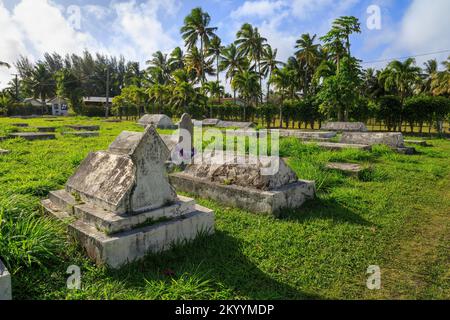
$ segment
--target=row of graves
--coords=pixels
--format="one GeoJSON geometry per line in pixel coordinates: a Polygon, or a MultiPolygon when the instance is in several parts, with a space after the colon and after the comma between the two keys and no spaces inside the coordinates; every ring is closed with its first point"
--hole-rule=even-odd
{"type": "MultiPolygon", "coordinates": [[[[300,208],[307,200],[314,199],[316,191],[315,182],[300,179],[282,158],[274,156],[255,156],[248,154],[237,154],[219,150],[203,153],[193,148],[196,121],[185,113],[178,124],[174,125],[169,117],[162,115],[147,115],[138,122],[145,128],[143,132],[122,132],[112,143],[107,150],[90,153],[67,182],[63,190],[52,191],[41,203],[47,213],[67,223],[69,233],[80,243],[89,257],[98,264],[116,268],[143,258],[147,253],[159,253],[172,248],[173,244],[186,243],[199,237],[213,235],[215,228],[215,216],[211,209],[198,205],[194,199],[177,194],[177,191],[214,200],[224,205],[243,209],[249,212],[278,216],[283,210],[300,208]],[[159,135],[157,128],[180,129],[173,135],[159,135]],[[168,173],[170,166],[177,166],[178,170],[168,173]]],[[[289,130],[278,131],[281,137],[296,137],[308,143],[316,143],[327,149],[327,144],[362,146],[370,147],[375,144],[386,144],[400,152],[405,148],[402,133],[370,133],[360,124],[326,124],[326,131],[312,132],[289,130]],[[341,143],[335,143],[324,140],[335,138],[338,132],[342,132],[341,143]]],[[[0,299],[9,299],[11,295],[11,278],[4,265],[0,262],[0,299]]],[[[358,173],[359,165],[332,163],[327,168],[358,173]]],[[[241,131],[235,131],[235,139],[250,132],[243,126],[241,131]]],[[[345,147],[332,147],[337,151],[345,147]]],[[[242,128],[234,123],[233,128],[242,128]]]]}

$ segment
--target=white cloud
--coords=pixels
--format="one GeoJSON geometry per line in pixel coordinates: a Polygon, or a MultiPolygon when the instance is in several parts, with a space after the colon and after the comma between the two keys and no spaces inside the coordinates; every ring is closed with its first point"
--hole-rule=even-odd
{"type": "MultiPolygon", "coordinates": [[[[46,52],[51,52],[55,51],[61,54],[82,52],[84,48],[97,48],[98,44],[90,34],[74,30],[63,14],[60,7],[47,0],[21,0],[12,10],[8,10],[0,0],[0,37],[0,49],[1,55],[0,60],[13,64],[21,54],[32,59],[40,58],[46,52]]],[[[3,88],[11,78],[11,73],[15,71],[14,69],[8,70],[3,67],[0,71],[0,87],[3,88]]]]}
{"type": "MultiPolygon", "coordinates": [[[[384,52],[382,58],[386,58],[397,57],[407,55],[415,55],[450,49],[450,38],[447,31],[450,30],[450,20],[447,15],[450,11],[450,1],[446,0],[436,0],[432,1],[422,0],[414,0],[405,13],[394,37],[392,41],[384,52]]],[[[445,54],[420,57],[416,58],[419,65],[425,61],[432,58],[445,59],[450,53],[443,53],[445,54]]]]}
{"type": "Polygon", "coordinates": [[[231,17],[235,18],[246,17],[252,17],[256,16],[260,18],[270,16],[281,9],[285,8],[287,6],[285,2],[280,0],[276,1],[262,0],[257,1],[247,1],[242,5],[231,13],[231,17]]]}
{"type": "Polygon", "coordinates": [[[340,12],[343,12],[348,9],[357,4],[359,0],[302,0],[294,0],[291,2],[292,14],[296,17],[302,19],[309,19],[313,14],[320,13],[324,11],[329,12],[336,16],[340,15],[340,12]]]}
{"type": "Polygon", "coordinates": [[[163,2],[156,0],[148,0],[143,3],[138,3],[133,0],[132,1],[117,3],[112,6],[116,12],[117,18],[113,25],[113,45],[110,50],[118,54],[123,54],[129,59],[141,61],[149,58],[151,54],[158,50],[167,51],[180,44],[175,39],[174,30],[167,30],[160,19],[159,14],[173,16],[179,9],[179,2],[172,0],[167,0],[163,2]]]}

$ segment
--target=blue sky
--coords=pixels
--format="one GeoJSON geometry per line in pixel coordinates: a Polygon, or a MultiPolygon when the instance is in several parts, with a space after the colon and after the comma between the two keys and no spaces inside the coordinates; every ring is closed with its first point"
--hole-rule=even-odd
{"type": "MultiPolygon", "coordinates": [[[[280,58],[284,60],[294,52],[295,40],[303,33],[323,35],[329,28],[333,19],[342,15],[353,15],[361,19],[362,33],[352,37],[353,54],[364,61],[364,67],[382,67],[387,62],[369,63],[373,61],[445,50],[450,50],[450,18],[450,0],[248,0],[210,0],[206,1],[192,0],[8,0],[0,0],[0,56],[0,60],[12,62],[21,54],[37,60],[47,51],[56,51],[62,53],[79,53],[86,49],[114,55],[124,55],[126,59],[145,62],[155,50],[168,51],[174,47],[183,45],[179,32],[185,16],[196,6],[200,6],[212,16],[211,25],[219,28],[218,33],[226,45],[233,41],[237,30],[246,21],[259,27],[261,33],[273,47],[278,48],[280,58]],[[373,16],[366,11],[373,5],[380,9],[381,29],[369,29],[366,22],[373,16]]],[[[434,57],[442,61],[450,52],[418,57],[418,63],[434,57]]],[[[4,86],[13,70],[0,70],[0,87],[4,86]]]]}

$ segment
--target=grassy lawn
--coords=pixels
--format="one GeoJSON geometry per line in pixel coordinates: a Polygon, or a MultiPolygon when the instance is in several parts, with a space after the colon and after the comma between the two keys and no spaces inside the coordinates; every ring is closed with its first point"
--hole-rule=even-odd
{"type": "Polygon", "coordinates": [[[15,299],[309,299],[450,299],[450,293],[450,140],[431,140],[432,147],[416,147],[420,154],[412,156],[398,155],[383,147],[375,147],[372,152],[349,150],[338,152],[324,151],[312,145],[303,145],[294,138],[281,141],[281,156],[289,158],[288,163],[302,179],[315,180],[318,187],[318,197],[299,210],[286,212],[279,219],[253,214],[237,209],[224,207],[212,201],[197,199],[200,204],[216,210],[216,232],[214,236],[199,239],[188,245],[160,255],[151,255],[118,271],[95,266],[76,244],[68,239],[63,224],[42,215],[38,203],[49,191],[63,188],[66,181],[89,152],[105,149],[122,130],[144,131],[132,122],[104,123],[98,119],[74,118],[51,122],[44,119],[25,120],[0,118],[0,136],[19,130],[10,123],[25,122],[33,126],[57,126],[57,140],[28,142],[19,139],[0,141],[0,148],[11,150],[11,154],[0,156],[0,256],[13,274],[13,294],[15,299]],[[66,124],[101,124],[101,137],[81,138],[59,135],[66,124]],[[328,160],[362,163],[368,168],[356,178],[323,169],[328,160]],[[80,265],[82,273],[82,291],[66,290],[67,269],[71,265],[80,265]],[[371,291],[366,288],[366,271],[369,265],[377,265],[381,267],[382,289],[371,291]]]}

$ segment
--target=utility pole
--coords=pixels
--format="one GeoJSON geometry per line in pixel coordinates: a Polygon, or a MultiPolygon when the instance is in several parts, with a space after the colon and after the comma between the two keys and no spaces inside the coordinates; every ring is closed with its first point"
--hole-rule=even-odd
{"type": "Polygon", "coordinates": [[[16,101],[19,101],[19,91],[18,78],[18,74],[13,74],[11,75],[15,76],[15,95],[16,101]]]}
{"type": "Polygon", "coordinates": [[[110,74],[109,67],[107,67],[107,71],[106,88],[106,111],[105,118],[107,119],[109,116],[109,90],[110,74]]]}

